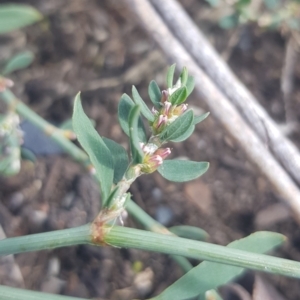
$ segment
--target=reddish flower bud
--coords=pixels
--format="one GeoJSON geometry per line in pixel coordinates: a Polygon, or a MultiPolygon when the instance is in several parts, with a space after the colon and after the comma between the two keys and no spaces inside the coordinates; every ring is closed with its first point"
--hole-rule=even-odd
{"type": "Polygon", "coordinates": [[[162,148],[158,149],[155,153],[155,155],[159,155],[163,160],[168,156],[171,154],[171,149],[169,148],[162,148]]]}
{"type": "Polygon", "coordinates": [[[163,90],[162,92],[161,103],[163,103],[168,100],[169,94],[167,90],[163,90]]]}

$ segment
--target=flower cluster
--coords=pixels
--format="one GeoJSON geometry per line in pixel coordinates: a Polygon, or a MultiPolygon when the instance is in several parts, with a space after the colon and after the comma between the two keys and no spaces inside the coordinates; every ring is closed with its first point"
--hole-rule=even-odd
{"type": "Polygon", "coordinates": [[[171,148],[158,148],[157,145],[150,143],[146,144],[142,143],[140,143],[142,149],[145,155],[144,154],[143,162],[141,165],[141,172],[146,173],[151,173],[157,170],[158,167],[163,164],[163,160],[168,156],[169,156],[171,152],[171,148]]]}
{"type": "Polygon", "coordinates": [[[161,104],[161,108],[157,111],[154,107],[152,110],[152,114],[153,113],[155,117],[154,121],[150,124],[153,134],[156,135],[160,133],[179,116],[184,113],[187,109],[188,104],[172,105],[172,104],[169,100],[170,93],[166,90],[162,91],[162,96],[160,104],[161,104]]]}

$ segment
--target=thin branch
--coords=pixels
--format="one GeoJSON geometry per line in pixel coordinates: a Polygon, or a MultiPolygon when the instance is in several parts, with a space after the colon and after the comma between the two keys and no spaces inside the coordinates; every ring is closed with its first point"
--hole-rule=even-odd
{"type": "MultiPolygon", "coordinates": [[[[276,124],[270,117],[263,107],[259,104],[257,100],[233,73],[228,66],[217,53],[196,25],[191,19],[178,2],[174,0],[149,0],[163,17],[163,19],[180,42],[194,59],[196,63],[201,67],[224,94],[240,111],[243,117],[258,135],[263,142],[265,135],[265,129],[262,124],[261,120],[264,120],[265,127],[267,128],[270,139],[270,147],[275,156],[294,179],[300,184],[300,154],[297,148],[289,139],[285,137],[276,124]]],[[[169,47],[170,51],[173,51],[173,47],[169,47]]]]}
{"type": "MultiPolygon", "coordinates": [[[[235,266],[276,274],[297,278],[300,278],[300,262],[249,252],[203,242],[186,239],[175,236],[168,235],[130,228],[117,226],[99,225],[93,223],[91,227],[90,223],[80,227],[38,234],[34,234],[21,237],[8,238],[0,241],[0,255],[2,255],[61,247],[80,244],[93,244],[99,246],[104,246],[108,245],[117,247],[128,248],[132,248],[168,254],[183,256],[196,259],[224,263],[235,266]]],[[[277,234],[280,240],[284,241],[284,236],[277,234]]]]}
{"type": "MultiPolygon", "coordinates": [[[[300,223],[300,192],[298,188],[285,171],[278,163],[255,134],[245,122],[235,108],[230,102],[227,97],[223,95],[207,76],[198,66],[193,59],[174,36],[147,0],[124,0],[137,16],[140,22],[152,37],[153,37],[169,59],[176,63],[179,68],[186,67],[195,78],[196,88],[196,92],[199,98],[205,101],[213,115],[238,144],[248,157],[257,167],[261,172],[270,182],[275,192],[290,205],[297,221],[300,223]]],[[[264,131],[260,118],[257,119],[260,126],[264,131]]],[[[161,1],[161,6],[166,2],[161,1]]],[[[290,155],[286,157],[290,160],[290,155]]]]}

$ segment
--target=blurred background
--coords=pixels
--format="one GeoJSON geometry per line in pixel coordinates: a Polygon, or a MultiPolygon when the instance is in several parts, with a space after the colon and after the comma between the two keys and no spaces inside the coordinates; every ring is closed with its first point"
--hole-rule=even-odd
{"type": "MultiPolygon", "coordinates": [[[[117,122],[117,109],[119,98],[124,92],[130,94],[133,83],[149,105],[147,90],[150,80],[155,79],[161,88],[165,88],[165,72],[171,63],[141,27],[123,1],[69,0],[35,0],[13,2],[31,4],[46,17],[40,22],[24,29],[0,36],[0,64],[22,50],[33,51],[35,57],[31,66],[10,76],[15,84],[13,90],[17,96],[48,121],[58,126],[69,120],[72,114],[73,99],[78,91],[82,91],[83,106],[89,117],[95,121],[97,132],[120,143],[128,149],[127,139],[117,122]]],[[[139,178],[130,189],[135,201],[152,216],[167,227],[182,224],[201,227],[209,233],[211,242],[224,245],[258,230],[276,231],[288,236],[288,241],[274,255],[300,261],[300,231],[289,210],[272,191],[268,182],[247,159],[245,155],[217,122],[211,116],[198,126],[194,134],[184,143],[170,145],[173,157],[187,157],[193,160],[210,162],[210,169],[202,178],[183,184],[169,183],[156,173],[139,178]]],[[[299,128],[296,124],[300,116],[300,66],[298,62],[299,40],[299,3],[295,1],[261,1],[181,0],[180,2],[217,50],[241,80],[259,100],[263,106],[298,146],[300,141],[299,128]],[[289,80],[291,87],[287,91],[281,88],[283,80],[289,80]]],[[[53,293],[97,299],[146,299],[159,293],[183,274],[180,269],[168,256],[134,250],[79,246],[47,251],[15,255],[14,262],[9,258],[0,258],[0,283],[53,293]]],[[[100,208],[98,187],[84,170],[48,140],[44,140],[30,125],[23,124],[25,139],[37,156],[36,162],[22,161],[20,173],[10,178],[0,178],[0,223],[6,236],[10,237],[77,226],[93,220],[100,208]]],[[[299,281],[281,276],[248,273],[234,285],[224,289],[227,299],[299,299],[299,281]],[[264,288],[275,293],[271,298],[254,298],[253,291],[259,279],[264,288]],[[251,297],[235,290],[236,286],[251,297]]],[[[207,111],[201,100],[192,94],[188,103],[199,113],[207,111]]],[[[124,221],[126,226],[140,227],[130,217],[124,221]]]]}

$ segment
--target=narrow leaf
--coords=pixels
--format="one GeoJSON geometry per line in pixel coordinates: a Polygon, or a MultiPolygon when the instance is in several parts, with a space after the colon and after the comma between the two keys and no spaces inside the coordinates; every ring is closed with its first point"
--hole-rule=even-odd
{"type": "Polygon", "coordinates": [[[184,86],[178,89],[170,96],[169,101],[174,105],[178,105],[184,102],[187,98],[187,88],[184,86]]]}
{"type": "Polygon", "coordinates": [[[148,93],[151,100],[155,108],[161,108],[161,104],[160,103],[162,95],[161,91],[159,87],[155,81],[153,80],[152,80],[149,85],[148,89],[148,93]]]}
{"type": "Polygon", "coordinates": [[[42,15],[38,11],[32,7],[28,5],[14,4],[0,4],[0,34],[6,33],[26,26],[34,23],[42,19],[42,15]]]}
{"type": "Polygon", "coordinates": [[[210,113],[208,112],[200,116],[194,116],[194,119],[192,124],[186,132],[185,132],[180,136],[175,139],[170,140],[173,142],[181,142],[189,138],[193,133],[195,129],[195,125],[201,122],[207,118],[210,113]]]}
{"type": "Polygon", "coordinates": [[[151,122],[153,122],[155,118],[154,116],[145,103],[139,94],[134,85],[132,88],[132,94],[134,101],[137,105],[139,105],[141,112],[145,118],[151,122]]]}
{"type": "Polygon", "coordinates": [[[171,65],[168,69],[167,73],[167,77],[166,82],[167,80],[167,86],[168,88],[172,88],[173,86],[173,82],[174,74],[176,66],[176,64],[171,65]]]}
{"type": "Polygon", "coordinates": [[[198,227],[192,226],[182,225],[178,225],[180,226],[174,226],[169,228],[170,231],[176,235],[180,237],[196,240],[203,241],[207,240],[208,236],[209,236],[207,232],[202,229],[198,227]]]}
{"type": "Polygon", "coordinates": [[[195,81],[193,76],[188,76],[187,82],[186,83],[187,93],[188,97],[192,92],[194,89],[195,85],[195,81]]]}
{"type": "Polygon", "coordinates": [[[207,118],[209,116],[210,112],[206,112],[208,113],[205,113],[199,116],[194,116],[194,119],[193,124],[195,125],[201,122],[207,118]]]}
{"type": "Polygon", "coordinates": [[[116,184],[121,180],[127,168],[129,163],[128,160],[128,156],[126,151],[123,146],[122,146],[114,141],[107,138],[103,137],[103,140],[105,144],[112,154],[114,166],[114,177],[113,182],[116,184]]]}
{"type": "Polygon", "coordinates": [[[192,123],[189,128],[181,135],[175,139],[170,140],[173,142],[181,142],[185,140],[190,137],[193,133],[195,129],[195,127],[192,123]]]}
{"type": "MultiPolygon", "coordinates": [[[[123,94],[120,100],[118,108],[118,116],[120,125],[123,130],[128,137],[129,135],[129,126],[128,122],[129,114],[131,110],[134,106],[135,105],[131,98],[126,94],[123,94]]],[[[142,121],[140,117],[139,119],[138,124],[138,134],[139,138],[142,142],[146,142],[147,139],[145,129],[142,121]]]]}
{"type": "Polygon", "coordinates": [[[162,131],[159,137],[160,137],[161,141],[173,140],[176,139],[184,134],[190,127],[193,122],[194,115],[192,110],[189,110],[180,116],[173,122],[162,131]]]}
{"type": "Polygon", "coordinates": [[[131,110],[129,116],[129,132],[131,149],[133,162],[136,164],[142,163],[144,154],[141,148],[140,143],[138,136],[138,122],[140,113],[140,109],[138,105],[135,105],[131,110]]]}
{"type": "Polygon", "coordinates": [[[7,75],[17,70],[23,69],[28,67],[33,61],[34,57],[34,54],[30,51],[24,51],[22,52],[17,54],[10,59],[5,65],[1,73],[4,75],[7,75]]]}
{"type": "Polygon", "coordinates": [[[184,182],[192,180],[197,178],[204,174],[208,169],[209,167],[209,163],[207,162],[198,162],[186,160],[165,160],[162,165],[158,168],[158,171],[165,179],[176,182],[184,182]]]}
{"type": "MultiPolygon", "coordinates": [[[[245,270],[240,267],[235,267],[229,265],[204,261],[190,271],[170,286],[163,292],[152,300],[168,300],[166,299],[178,300],[190,299],[200,295],[200,300],[204,299],[205,292],[209,290],[214,289],[231,281],[245,270]]],[[[270,232],[257,232],[247,237],[230,243],[227,247],[237,249],[244,250],[255,253],[264,253],[283,243],[286,238],[281,234],[270,232]]]]}
{"type": "Polygon", "coordinates": [[[188,71],[186,67],[184,67],[181,73],[179,79],[180,77],[181,85],[184,86],[185,86],[187,82],[188,78],[188,71]]]}
{"type": "Polygon", "coordinates": [[[78,93],[75,99],[73,115],[73,127],[78,139],[78,140],[84,149],[88,154],[91,161],[96,170],[96,176],[100,183],[102,194],[102,198],[104,203],[108,197],[110,193],[113,182],[114,172],[114,168],[113,159],[110,151],[107,147],[102,139],[96,131],[93,126],[89,119],[84,112],[82,106],[80,97],[80,93],[78,93]]]}

